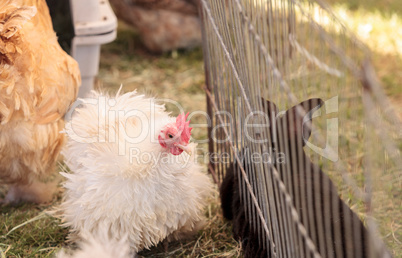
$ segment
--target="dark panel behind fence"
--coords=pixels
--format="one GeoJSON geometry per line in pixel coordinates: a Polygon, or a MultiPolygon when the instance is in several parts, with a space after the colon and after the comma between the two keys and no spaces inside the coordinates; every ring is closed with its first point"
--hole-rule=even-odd
{"type": "Polygon", "coordinates": [[[401,198],[400,181],[402,164],[400,157],[401,138],[400,131],[401,125],[377,81],[369,61],[369,50],[353,36],[321,1],[271,0],[240,0],[222,1],[200,0],[200,13],[202,17],[208,110],[214,126],[209,130],[210,152],[229,155],[227,162],[211,163],[209,169],[218,184],[222,184],[221,195],[225,216],[233,221],[234,236],[241,239],[245,256],[253,257],[388,257],[389,253],[383,242],[382,237],[393,232],[386,214],[390,207],[397,208],[401,198]]]}

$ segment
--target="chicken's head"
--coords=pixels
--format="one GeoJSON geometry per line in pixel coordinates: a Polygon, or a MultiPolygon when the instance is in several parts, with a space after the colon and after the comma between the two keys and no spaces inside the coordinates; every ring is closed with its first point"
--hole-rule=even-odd
{"type": "Polygon", "coordinates": [[[184,151],[191,155],[190,147],[188,146],[191,134],[192,129],[189,125],[190,121],[186,121],[189,113],[185,114],[187,115],[181,114],[177,117],[175,122],[170,123],[165,126],[161,131],[158,138],[160,145],[174,155],[180,155],[184,151]]]}

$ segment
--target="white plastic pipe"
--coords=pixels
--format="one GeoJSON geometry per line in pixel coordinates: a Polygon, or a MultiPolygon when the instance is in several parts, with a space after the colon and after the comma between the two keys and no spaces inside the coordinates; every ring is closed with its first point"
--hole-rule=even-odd
{"type": "Polygon", "coordinates": [[[117,19],[108,1],[106,0],[70,0],[75,36],[72,41],[72,55],[77,61],[79,65],[82,79],[82,84],[78,96],[81,97],[85,97],[93,89],[94,79],[98,73],[100,54],[100,45],[113,41],[116,37],[117,19]]]}

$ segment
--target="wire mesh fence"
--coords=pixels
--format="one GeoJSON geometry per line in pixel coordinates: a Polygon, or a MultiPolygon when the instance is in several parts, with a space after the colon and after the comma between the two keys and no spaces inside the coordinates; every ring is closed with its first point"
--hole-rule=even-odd
{"type": "Polygon", "coordinates": [[[381,240],[393,230],[389,221],[398,218],[397,208],[400,204],[402,163],[400,158],[401,138],[401,124],[382,90],[371,67],[369,50],[347,30],[325,3],[317,0],[235,0],[223,1],[201,0],[199,4],[203,27],[207,104],[213,127],[209,128],[209,152],[221,157],[208,165],[215,180],[221,187],[221,196],[224,215],[233,221],[234,236],[240,239],[247,257],[389,257],[390,253],[381,240]]]}

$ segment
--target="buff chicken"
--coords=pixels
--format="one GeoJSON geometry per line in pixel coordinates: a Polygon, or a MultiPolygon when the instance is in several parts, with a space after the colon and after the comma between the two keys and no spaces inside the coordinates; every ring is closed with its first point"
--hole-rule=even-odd
{"type": "Polygon", "coordinates": [[[53,192],[56,188],[56,183],[51,180],[59,154],[65,140],[65,135],[60,133],[64,126],[63,118],[71,103],[75,100],[80,82],[80,75],[78,65],[70,56],[61,49],[52,26],[51,18],[45,0],[1,0],[0,5],[0,182],[11,186],[2,202],[11,203],[23,201],[41,203],[51,201],[53,192]]]}

